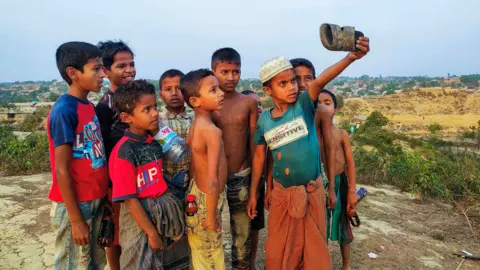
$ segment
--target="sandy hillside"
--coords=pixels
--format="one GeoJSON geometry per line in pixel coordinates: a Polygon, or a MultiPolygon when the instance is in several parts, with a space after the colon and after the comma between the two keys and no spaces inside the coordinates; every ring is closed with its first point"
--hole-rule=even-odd
{"type": "MultiPolygon", "coordinates": [[[[472,236],[465,219],[459,211],[450,205],[434,201],[418,201],[390,186],[366,187],[369,193],[366,199],[360,203],[358,210],[363,225],[353,230],[355,239],[352,245],[352,269],[455,269],[462,260],[450,254],[463,248],[480,256],[480,241],[472,236]],[[367,257],[370,252],[378,254],[377,260],[367,257]]],[[[49,210],[50,206],[47,196],[50,183],[50,173],[28,176],[4,177],[0,179],[0,269],[51,269],[54,255],[54,236],[50,228],[49,210]]],[[[225,212],[223,226],[225,235],[224,244],[226,252],[226,260],[230,261],[231,243],[227,218],[229,214],[225,212]]],[[[341,258],[338,245],[331,243],[331,251],[334,258],[334,269],[340,269],[341,258]]],[[[465,261],[459,269],[480,269],[480,262],[465,261]]],[[[260,247],[257,265],[259,269],[264,269],[264,253],[260,247]]],[[[480,229],[479,213],[475,213],[471,215],[478,217],[472,221],[477,236],[480,229]]],[[[261,248],[265,241],[265,229],[261,234],[261,248]]]]}
{"type": "Polygon", "coordinates": [[[353,115],[361,115],[368,116],[372,111],[377,110],[386,115],[391,121],[393,128],[413,134],[423,134],[429,132],[425,127],[436,122],[441,125],[443,129],[442,133],[455,133],[458,131],[467,129],[471,126],[477,126],[478,121],[480,121],[480,91],[460,90],[433,88],[424,88],[426,89],[411,90],[396,94],[385,96],[380,96],[361,98],[346,99],[344,111],[347,118],[353,115]]]}

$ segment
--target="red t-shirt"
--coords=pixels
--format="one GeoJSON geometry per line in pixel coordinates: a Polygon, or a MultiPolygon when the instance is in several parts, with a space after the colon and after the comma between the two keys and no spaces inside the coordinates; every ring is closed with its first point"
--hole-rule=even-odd
{"type": "Polygon", "coordinates": [[[72,144],[72,158],[69,165],[69,172],[75,189],[77,201],[81,202],[93,200],[105,197],[107,193],[108,183],[108,173],[102,136],[99,123],[92,103],[64,93],[57,101],[54,105],[48,117],[47,124],[50,157],[52,172],[52,185],[49,194],[49,199],[56,202],[64,202],[57,181],[54,149],[59,146],[66,144],[72,144]]]}
{"type": "Polygon", "coordinates": [[[163,194],[167,189],[167,185],[163,177],[162,168],[162,159],[163,155],[162,148],[149,134],[146,138],[142,138],[126,130],[125,135],[114,147],[110,156],[109,165],[109,171],[113,186],[112,191],[112,202],[120,202],[130,198],[156,198],[163,194]]]}

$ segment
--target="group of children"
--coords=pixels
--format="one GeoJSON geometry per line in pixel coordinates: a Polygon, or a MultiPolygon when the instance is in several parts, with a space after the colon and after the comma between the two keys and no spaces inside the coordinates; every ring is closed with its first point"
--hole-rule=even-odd
{"type": "Polygon", "coordinates": [[[210,69],[198,69],[185,74],[175,68],[164,72],[159,79],[159,94],[166,107],[158,113],[155,87],[144,80],[135,80],[136,74],[133,51],[121,41],[100,42],[97,46],[83,42],[69,42],[61,45],[56,52],[57,67],[62,77],[69,85],[69,90],[57,100],[49,115],[47,124],[52,170],[52,186],[48,197],[53,201],[51,212],[52,227],[56,233],[54,269],[103,269],[107,260],[111,269],[226,269],[221,225],[223,205],[228,204],[232,239],[232,269],[255,269],[259,231],[265,227],[264,208],[269,210],[266,255],[266,269],[331,269],[332,265],[327,243],[329,238],[341,242],[345,269],[349,268],[349,243],[353,240],[346,214],[355,210],[355,170],[347,134],[331,125],[336,109],[335,95],[323,88],[354,61],[363,57],[369,50],[369,39],[361,37],[357,44],[357,49],[316,77],[313,65],[306,59],[289,60],[279,57],[266,62],[259,70],[265,94],[272,98],[275,107],[263,113],[260,98],[252,91],[240,93],[235,90],[240,80],[241,60],[239,53],[231,48],[223,48],[213,52],[210,69]],[[159,130],[159,120],[188,142],[189,154],[176,163],[167,159],[164,149],[153,137],[159,130]],[[99,242],[100,226],[105,213],[111,213],[115,226],[113,240],[105,250],[99,242]],[[110,81],[110,88],[96,107],[86,99],[90,92],[100,92],[104,77],[110,81]],[[187,197],[194,197],[198,208],[193,222],[185,222],[184,206],[187,197]],[[334,222],[327,227],[327,212],[334,222]],[[193,115],[186,110],[185,103],[193,109],[193,115]],[[329,182],[324,172],[322,162],[326,166],[329,182]],[[328,195],[323,194],[326,186],[328,195]]]}

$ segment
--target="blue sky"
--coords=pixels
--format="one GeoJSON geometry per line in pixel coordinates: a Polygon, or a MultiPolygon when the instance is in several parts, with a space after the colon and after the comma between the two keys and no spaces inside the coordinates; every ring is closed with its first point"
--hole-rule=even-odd
{"type": "Polygon", "coordinates": [[[242,54],[242,78],[258,78],[258,69],[263,62],[275,56],[283,55],[288,58],[303,57],[310,59],[316,67],[317,73],[344,56],[344,52],[331,52],[324,49],[319,40],[318,29],[320,24],[324,22],[355,26],[371,39],[371,54],[344,71],[346,76],[412,75],[444,76],[449,72],[453,74],[480,73],[480,0],[411,0],[397,1],[385,0],[343,1],[318,0],[298,1],[268,0],[219,1],[209,0],[194,1],[184,0],[179,1],[139,0],[133,1],[115,0],[75,1],[53,0],[0,0],[0,43],[0,81],[59,79],[54,57],[56,48],[63,42],[77,40],[95,43],[108,39],[124,39],[136,53],[137,78],[157,79],[165,69],[176,68],[186,71],[210,66],[210,58],[213,51],[219,47],[232,46],[242,54]]]}

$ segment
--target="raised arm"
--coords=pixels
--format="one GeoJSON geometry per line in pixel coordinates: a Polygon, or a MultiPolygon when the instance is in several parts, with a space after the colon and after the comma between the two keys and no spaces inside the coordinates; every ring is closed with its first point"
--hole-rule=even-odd
{"type": "Polygon", "coordinates": [[[207,179],[208,183],[207,196],[207,215],[206,220],[202,223],[204,227],[210,230],[214,230],[219,231],[220,227],[216,223],[216,211],[219,198],[220,186],[218,176],[219,166],[219,162],[222,144],[222,134],[221,130],[216,127],[212,125],[211,127],[206,128],[202,134],[203,139],[206,143],[207,149],[207,162],[208,166],[207,171],[207,179]]]}
{"type": "Polygon", "coordinates": [[[358,41],[356,46],[359,51],[357,52],[349,52],[347,56],[335,64],[331,66],[325,70],[313,81],[309,90],[310,97],[313,101],[317,100],[321,90],[331,81],[343,72],[350,64],[366,55],[370,51],[369,42],[369,38],[365,37],[361,37],[358,41]]]}

